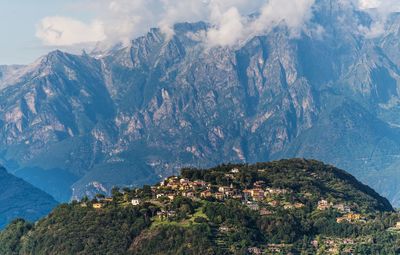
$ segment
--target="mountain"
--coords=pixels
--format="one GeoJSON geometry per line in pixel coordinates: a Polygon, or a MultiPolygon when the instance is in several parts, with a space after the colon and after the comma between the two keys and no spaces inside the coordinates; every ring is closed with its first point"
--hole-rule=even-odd
{"type": "Polygon", "coordinates": [[[47,214],[57,205],[57,202],[49,195],[26,182],[9,174],[3,167],[0,167],[0,229],[4,228],[8,224],[13,220],[17,218],[23,218],[30,221],[34,221],[47,214]]]}
{"type": "Polygon", "coordinates": [[[252,165],[222,165],[209,169],[183,168],[180,176],[168,178],[153,187],[146,186],[141,189],[113,190],[113,196],[109,198],[99,196],[93,201],[86,200],[60,205],[50,215],[33,225],[22,220],[14,221],[7,229],[0,233],[0,254],[197,254],[383,254],[396,254],[400,251],[399,240],[400,227],[396,227],[396,222],[400,222],[400,216],[393,209],[388,200],[380,196],[373,190],[344,171],[317,161],[300,159],[292,159],[252,165]]]}
{"type": "Polygon", "coordinates": [[[20,66],[16,65],[10,66],[0,65],[0,88],[3,88],[3,85],[8,83],[9,81],[10,80],[15,79],[16,75],[17,77],[20,72],[23,72],[24,66],[20,66]]]}
{"type": "Polygon", "coordinates": [[[186,166],[207,167],[225,162],[255,162],[292,157],[302,157],[319,159],[346,169],[387,197],[396,205],[400,204],[399,172],[398,168],[400,145],[399,101],[400,61],[398,35],[400,31],[400,15],[394,14],[388,19],[386,32],[377,38],[369,38],[359,31],[360,26],[369,27],[372,23],[371,16],[339,1],[318,0],[313,9],[312,29],[305,29],[299,37],[293,37],[285,26],[279,26],[269,32],[252,38],[235,47],[215,47],[207,50],[201,39],[210,24],[202,22],[177,24],[174,29],[175,35],[169,40],[156,28],[125,46],[121,45],[105,51],[97,50],[91,54],[75,55],[55,50],[29,66],[17,68],[17,74],[3,81],[0,91],[0,158],[9,171],[44,190],[60,201],[101,193],[109,194],[113,186],[138,186],[156,182],[186,166]]]}

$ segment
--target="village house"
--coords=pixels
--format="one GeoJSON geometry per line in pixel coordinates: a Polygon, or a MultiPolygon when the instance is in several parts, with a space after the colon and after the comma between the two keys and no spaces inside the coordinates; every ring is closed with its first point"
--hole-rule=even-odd
{"type": "Polygon", "coordinates": [[[260,208],[258,204],[253,202],[247,202],[246,204],[251,210],[258,211],[260,208]]]}
{"type": "Polygon", "coordinates": [[[260,213],[261,217],[262,216],[272,215],[273,214],[272,211],[268,210],[265,208],[261,208],[260,213]]]}
{"type": "Polygon", "coordinates": [[[224,193],[228,191],[232,191],[233,189],[232,185],[231,187],[225,186],[219,186],[218,189],[219,192],[224,193]]]}
{"type": "Polygon", "coordinates": [[[318,247],[319,244],[317,240],[312,240],[310,244],[315,248],[319,248],[318,247]]]}
{"type": "Polygon", "coordinates": [[[299,209],[304,207],[305,205],[301,203],[298,202],[293,204],[288,204],[284,205],[284,209],[299,209]]]}
{"type": "Polygon", "coordinates": [[[230,173],[231,173],[235,174],[240,172],[238,168],[234,168],[232,169],[231,169],[230,173]]]}
{"type": "Polygon", "coordinates": [[[252,195],[252,194],[251,190],[245,189],[244,191],[243,189],[243,194],[245,198],[245,199],[249,199],[252,195]]]}
{"type": "Polygon", "coordinates": [[[224,175],[226,177],[230,179],[235,179],[235,178],[234,174],[230,173],[228,173],[224,175]]]}
{"type": "Polygon", "coordinates": [[[184,190],[189,190],[191,188],[190,185],[190,181],[188,179],[184,178],[183,178],[181,179],[180,180],[178,186],[179,186],[179,190],[183,191],[184,190]]]}
{"type": "Polygon", "coordinates": [[[171,177],[167,179],[164,182],[166,183],[165,187],[175,190],[179,189],[180,185],[180,179],[179,181],[178,177],[171,177]]]}
{"type": "Polygon", "coordinates": [[[261,189],[253,189],[252,192],[252,196],[254,200],[259,201],[264,199],[264,191],[261,189]]]}
{"type": "Polygon", "coordinates": [[[186,191],[182,193],[182,196],[189,198],[194,198],[195,197],[195,193],[192,191],[186,191]]]}
{"type": "Polygon", "coordinates": [[[176,212],[174,211],[168,211],[162,210],[157,212],[157,216],[158,216],[160,220],[163,220],[167,218],[176,216],[176,212]]]}
{"type": "Polygon", "coordinates": [[[344,254],[354,254],[354,248],[350,247],[349,247],[347,248],[346,248],[343,250],[344,254]]]}
{"type": "Polygon", "coordinates": [[[178,190],[180,186],[178,182],[169,182],[167,185],[167,187],[173,190],[178,190]]]}
{"type": "Polygon", "coordinates": [[[157,194],[156,195],[157,200],[158,199],[166,196],[164,193],[159,193],[157,194]]]}
{"type": "Polygon", "coordinates": [[[271,207],[276,207],[280,205],[280,201],[276,200],[274,200],[269,202],[268,201],[268,205],[273,206],[271,207]]]}
{"type": "Polygon", "coordinates": [[[139,198],[135,198],[131,200],[131,204],[134,206],[136,206],[140,204],[140,199],[139,198]]]}
{"type": "Polygon", "coordinates": [[[176,216],[176,211],[171,211],[173,210],[169,211],[168,210],[167,215],[168,217],[172,217],[176,216]]]}
{"type": "Polygon", "coordinates": [[[284,247],[285,249],[286,245],[287,244],[269,244],[268,247],[271,252],[276,253],[281,253],[284,247]]]}
{"type": "Polygon", "coordinates": [[[289,209],[299,209],[304,207],[304,204],[300,203],[296,203],[292,204],[287,204],[282,207],[286,209],[286,210],[289,209]]]}
{"type": "Polygon", "coordinates": [[[395,228],[399,230],[400,230],[400,222],[397,222],[395,228]]]}
{"type": "Polygon", "coordinates": [[[252,185],[256,188],[263,188],[265,186],[265,182],[263,181],[257,181],[252,185]]]}
{"type": "Polygon", "coordinates": [[[224,186],[220,186],[218,189],[218,191],[222,193],[227,197],[233,197],[236,193],[234,189],[232,184],[231,183],[230,187],[224,186]]]}
{"type": "Polygon", "coordinates": [[[250,247],[249,249],[248,247],[248,251],[250,254],[254,254],[258,255],[262,254],[262,250],[260,248],[256,247],[250,247]]]}
{"type": "Polygon", "coordinates": [[[93,208],[98,209],[102,208],[104,206],[100,203],[94,203],[93,206],[93,208]]]}
{"type": "Polygon", "coordinates": [[[349,206],[345,205],[343,203],[335,205],[332,207],[343,213],[351,213],[351,208],[349,206]]]}
{"type": "Polygon", "coordinates": [[[203,191],[200,193],[200,197],[203,198],[207,198],[212,197],[212,192],[209,190],[205,190],[207,191],[203,191]]]}
{"type": "Polygon", "coordinates": [[[285,206],[284,204],[284,209],[287,210],[294,209],[295,208],[293,204],[286,204],[285,206]]]}
{"type": "Polygon", "coordinates": [[[167,196],[170,200],[174,200],[176,196],[174,195],[176,194],[168,194],[167,196]]]}
{"type": "Polygon", "coordinates": [[[229,190],[231,191],[227,191],[224,193],[226,197],[234,197],[236,193],[234,190],[229,190]]]}
{"type": "Polygon", "coordinates": [[[355,243],[353,239],[347,238],[345,239],[344,239],[342,243],[345,244],[354,244],[355,243]]]}
{"type": "Polygon", "coordinates": [[[189,185],[187,184],[183,184],[185,185],[180,185],[179,188],[180,191],[184,191],[189,190],[191,189],[189,185]]]}
{"type": "Polygon", "coordinates": [[[233,199],[242,200],[243,198],[244,197],[240,194],[236,194],[232,196],[233,199]]]}
{"type": "Polygon", "coordinates": [[[168,178],[166,178],[162,181],[161,181],[159,185],[161,186],[159,187],[165,187],[168,183],[168,178]]]}
{"type": "Polygon", "coordinates": [[[197,181],[199,180],[193,182],[189,182],[189,187],[193,189],[195,189],[202,188],[207,186],[207,183],[203,181],[197,181]]]}
{"type": "Polygon", "coordinates": [[[321,200],[317,202],[319,203],[318,204],[317,209],[320,210],[326,210],[332,207],[333,205],[334,204],[330,203],[326,200],[321,200]]]}
{"type": "Polygon", "coordinates": [[[285,189],[273,188],[268,188],[267,187],[266,192],[272,195],[276,195],[287,194],[288,192],[289,191],[285,189]]]}
{"type": "Polygon", "coordinates": [[[188,185],[190,181],[188,180],[190,179],[185,178],[181,178],[180,181],[181,184],[183,185],[187,184],[188,185]]]}
{"type": "Polygon", "coordinates": [[[353,213],[349,213],[343,216],[344,217],[339,217],[336,219],[337,223],[341,223],[346,221],[350,223],[358,222],[358,221],[362,220],[362,218],[361,214],[353,213]]]}
{"type": "Polygon", "coordinates": [[[325,240],[325,244],[329,246],[331,246],[335,244],[335,241],[331,239],[327,239],[329,240],[325,240]]]}
{"type": "Polygon", "coordinates": [[[338,248],[336,247],[330,247],[328,250],[329,254],[337,254],[338,252],[338,248]]]}
{"type": "Polygon", "coordinates": [[[160,220],[162,220],[167,217],[167,212],[163,210],[157,212],[157,216],[158,216],[160,220]]]}
{"type": "Polygon", "coordinates": [[[225,233],[229,232],[232,230],[227,226],[221,226],[220,228],[219,226],[219,231],[225,233]]]}
{"type": "Polygon", "coordinates": [[[243,192],[246,198],[248,199],[250,197],[254,200],[259,201],[264,199],[264,191],[261,189],[251,189],[249,190],[244,190],[243,192]]]}
{"type": "Polygon", "coordinates": [[[224,193],[219,192],[215,192],[217,193],[214,193],[214,197],[219,200],[223,200],[225,196],[224,197],[224,193]]]}

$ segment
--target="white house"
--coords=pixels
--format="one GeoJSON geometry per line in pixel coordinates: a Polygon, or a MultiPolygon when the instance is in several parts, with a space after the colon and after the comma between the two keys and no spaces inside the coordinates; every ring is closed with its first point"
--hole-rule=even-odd
{"type": "Polygon", "coordinates": [[[233,170],[232,168],[230,172],[233,173],[239,173],[239,169],[237,168],[233,168],[233,170]]]}
{"type": "Polygon", "coordinates": [[[131,204],[134,206],[136,206],[140,204],[140,199],[136,198],[131,200],[131,204]]]}
{"type": "Polygon", "coordinates": [[[164,193],[160,193],[156,195],[157,200],[158,199],[162,197],[165,197],[165,194],[164,193]]]}

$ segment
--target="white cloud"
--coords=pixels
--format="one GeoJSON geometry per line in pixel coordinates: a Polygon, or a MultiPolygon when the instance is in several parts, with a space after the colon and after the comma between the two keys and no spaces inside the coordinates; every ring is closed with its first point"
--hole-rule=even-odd
{"type": "MultiPolygon", "coordinates": [[[[89,23],[66,17],[45,17],[37,26],[36,36],[41,39],[45,45],[54,46],[72,46],[78,44],[102,41],[109,45],[120,42],[127,43],[134,38],[143,35],[152,27],[160,27],[163,33],[170,39],[174,33],[172,28],[175,23],[185,22],[208,21],[211,25],[211,29],[202,37],[209,46],[232,46],[255,35],[268,32],[273,28],[282,24],[287,26],[292,36],[298,36],[303,29],[310,30],[318,24],[309,24],[315,0],[84,0],[77,9],[91,11],[95,19],[89,23]],[[248,14],[259,13],[250,19],[248,14]]],[[[337,0],[346,8],[357,8],[370,14],[373,20],[372,25],[359,27],[360,31],[368,37],[376,37],[385,32],[385,25],[391,13],[400,11],[400,0],[337,0]]]]}
{"type": "Polygon", "coordinates": [[[400,12],[400,0],[359,0],[358,5],[359,9],[368,12],[371,16],[373,20],[372,24],[368,27],[360,26],[360,31],[368,37],[373,38],[377,37],[381,35],[385,32],[385,26],[391,14],[398,12],[400,12]]]}
{"type": "Polygon", "coordinates": [[[364,10],[373,9],[379,7],[381,3],[381,0],[359,0],[359,8],[363,9],[364,10]]]}
{"type": "Polygon", "coordinates": [[[271,0],[266,4],[264,5],[261,11],[261,15],[252,25],[252,30],[258,32],[262,32],[282,23],[284,23],[290,30],[293,35],[298,34],[305,24],[312,16],[312,7],[314,4],[315,0],[271,0]]]}
{"type": "Polygon", "coordinates": [[[259,7],[259,16],[254,19],[242,16],[237,9],[234,7],[221,14],[220,8],[214,8],[211,21],[215,24],[215,28],[211,29],[208,33],[208,43],[212,46],[231,46],[241,40],[245,40],[253,36],[268,32],[273,28],[281,24],[283,24],[287,26],[292,36],[298,36],[308,20],[312,17],[312,7],[315,1],[316,0],[269,0],[259,7]]]}
{"type": "Polygon", "coordinates": [[[210,46],[231,46],[237,43],[239,39],[243,36],[244,32],[244,18],[240,14],[237,8],[233,7],[223,13],[219,13],[219,18],[218,16],[217,22],[218,22],[216,27],[210,29],[207,34],[207,39],[210,46]]]}
{"type": "Polygon", "coordinates": [[[53,17],[47,17],[42,20],[37,26],[36,36],[42,40],[45,45],[58,46],[70,46],[75,44],[96,42],[101,41],[106,39],[104,28],[102,22],[95,20],[87,24],[83,22],[73,19],[66,17],[55,16],[53,17]]]}
{"type": "Polygon", "coordinates": [[[128,42],[132,39],[145,33],[152,27],[159,27],[169,38],[173,36],[173,24],[181,22],[209,21],[212,27],[206,35],[209,46],[230,46],[253,35],[267,31],[276,25],[285,23],[293,34],[298,33],[311,16],[311,7],[315,0],[178,0],[86,0],[85,5],[81,4],[79,8],[86,8],[92,11],[96,19],[88,23],[65,17],[45,17],[37,27],[37,37],[41,39],[45,45],[56,46],[66,46],[103,40],[109,43],[128,42]],[[249,20],[248,14],[259,13],[258,17],[249,20]]]}

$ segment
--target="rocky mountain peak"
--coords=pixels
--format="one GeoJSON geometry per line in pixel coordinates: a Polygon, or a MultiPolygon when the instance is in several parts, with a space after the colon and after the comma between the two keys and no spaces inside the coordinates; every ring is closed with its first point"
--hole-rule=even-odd
{"type": "Polygon", "coordinates": [[[360,34],[358,28],[359,22],[370,22],[364,11],[348,19],[344,4],[328,0],[316,2],[313,21],[323,28],[320,36],[305,32],[300,37],[292,37],[284,27],[279,27],[268,33],[259,35],[236,47],[214,47],[206,50],[199,36],[209,27],[205,22],[175,24],[175,34],[169,41],[159,29],[152,29],[145,35],[134,40],[128,45],[119,45],[107,51],[98,50],[81,56],[55,51],[26,68],[23,74],[0,90],[0,143],[3,149],[0,153],[2,161],[11,171],[49,192],[62,201],[99,192],[109,192],[113,186],[139,186],[173,174],[183,166],[198,166],[205,167],[223,162],[254,162],[285,157],[305,157],[316,158],[346,168],[395,202],[399,200],[394,174],[400,142],[398,130],[399,82],[399,54],[396,50],[399,45],[394,36],[390,35],[376,39],[370,39],[360,34]]]}

